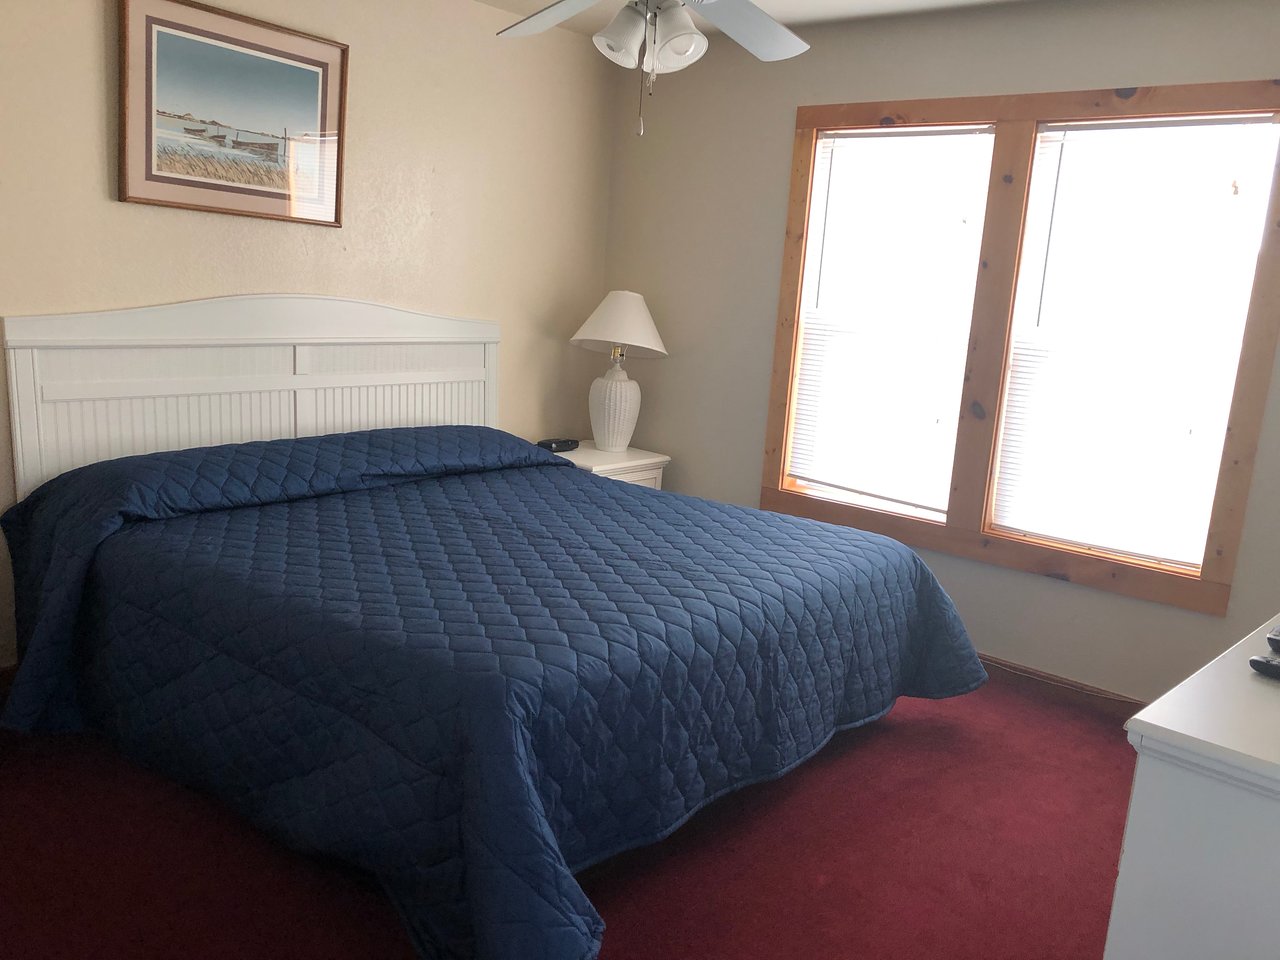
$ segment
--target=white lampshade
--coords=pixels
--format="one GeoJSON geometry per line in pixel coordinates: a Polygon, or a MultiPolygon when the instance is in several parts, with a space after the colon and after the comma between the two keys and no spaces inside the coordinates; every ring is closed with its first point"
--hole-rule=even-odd
{"type": "Polygon", "coordinates": [[[663,0],[657,11],[655,29],[656,73],[668,73],[680,70],[694,63],[706,53],[709,45],[708,39],[695,27],[681,0],[663,0]]]}
{"type": "Polygon", "coordinates": [[[616,290],[610,292],[571,339],[572,343],[593,351],[609,353],[616,344],[622,346],[631,357],[666,357],[667,352],[643,297],[639,294],[628,291],[616,290]]]}
{"type": "Polygon", "coordinates": [[[627,69],[632,69],[638,65],[641,45],[644,39],[646,30],[646,16],[635,3],[629,3],[620,10],[607,27],[594,35],[593,40],[598,50],[610,60],[627,69]]]}

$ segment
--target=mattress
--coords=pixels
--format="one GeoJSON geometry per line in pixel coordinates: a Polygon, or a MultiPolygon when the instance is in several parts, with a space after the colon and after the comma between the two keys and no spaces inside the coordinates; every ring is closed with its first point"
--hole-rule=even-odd
{"type": "Polygon", "coordinates": [[[604,927],[574,874],[621,850],[658,840],[722,793],[781,774],[817,751],[836,731],[882,717],[899,696],[947,697],[979,687],[986,677],[950,599],[914,552],[884,537],[598,478],[516,437],[479,426],[385,430],[164,453],[94,464],[50,481],[2,519],[14,558],[22,661],[3,722],[21,729],[99,728],[139,762],[216,796],[295,849],[343,859],[375,875],[393,899],[421,956],[494,960],[589,960],[599,952],[604,927]]]}

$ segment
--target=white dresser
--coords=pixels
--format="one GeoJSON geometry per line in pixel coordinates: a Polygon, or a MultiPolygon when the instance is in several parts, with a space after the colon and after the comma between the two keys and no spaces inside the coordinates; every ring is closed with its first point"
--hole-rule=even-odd
{"type": "Polygon", "coordinates": [[[1126,727],[1138,758],[1105,954],[1106,960],[1273,960],[1280,957],[1280,929],[1274,921],[1280,900],[1280,682],[1257,674],[1247,665],[1249,656],[1269,652],[1265,634],[1280,621],[1279,615],[1131,719],[1126,727]]]}

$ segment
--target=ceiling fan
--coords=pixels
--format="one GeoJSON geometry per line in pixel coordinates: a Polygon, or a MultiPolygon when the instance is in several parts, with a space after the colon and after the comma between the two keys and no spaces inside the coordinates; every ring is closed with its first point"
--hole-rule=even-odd
{"type": "MultiPolygon", "coordinates": [[[[690,8],[761,61],[778,61],[796,56],[809,49],[809,45],[749,0],[633,0],[625,5],[609,25],[594,36],[594,43],[606,57],[627,68],[642,66],[647,74],[673,72],[694,63],[707,49],[708,41],[694,26],[685,7],[690,8]]],[[[501,31],[498,36],[521,37],[536,34],[558,25],[596,4],[599,0],[559,0],[501,31]]]]}

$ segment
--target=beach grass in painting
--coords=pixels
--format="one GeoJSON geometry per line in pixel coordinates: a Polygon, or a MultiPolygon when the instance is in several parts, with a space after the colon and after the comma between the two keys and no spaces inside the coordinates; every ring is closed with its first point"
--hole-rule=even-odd
{"type": "Polygon", "coordinates": [[[157,173],[202,184],[244,187],[287,195],[297,157],[315,142],[321,126],[321,73],[317,68],[278,56],[161,27],[154,32],[154,114],[152,118],[153,168],[157,173]]]}
{"type": "Polygon", "coordinates": [[[284,165],[251,157],[237,157],[225,155],[231,151],[200,152],[182,145],[159,142],[155,152],[155,170],[166,175],[198,180],[250,186],[284,193],[288,191],[289,179],[284,165]]]}

